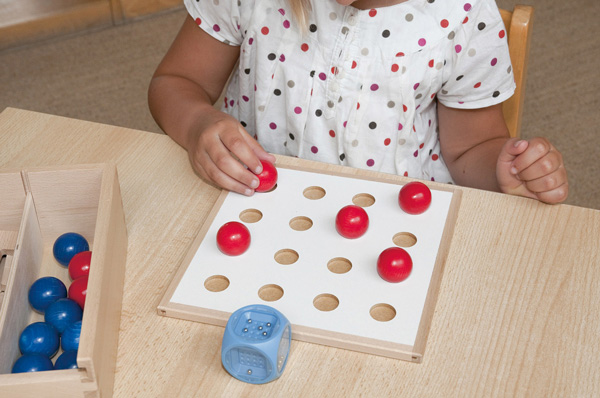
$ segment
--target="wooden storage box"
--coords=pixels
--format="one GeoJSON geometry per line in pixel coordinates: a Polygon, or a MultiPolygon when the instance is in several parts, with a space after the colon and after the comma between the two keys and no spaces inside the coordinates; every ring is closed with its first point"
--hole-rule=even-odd
{"type": "Polygon", "coordinates": [[[8,171],[0,171],[0,250],[4,257],[0,269],[2,285],[0,313],[0,397],[108,397],[112,395],[115,371],[127,248],[127,235],[119,184],[115,165],[96,164],[8,171]],[[20,355],[18,341],[21,331],[32,322],[43,321],[43,315],[34,311],[28,303],[28,289],[34,281],[43,276],[55,276],[70,286],[69,271],[54,259],[52,248],[57,237],[66,232],[78,232],[89,241],[92,258],[77,361],[79,369],[57,370],[32,373],[10,374],[13,364],[20,355]]]}

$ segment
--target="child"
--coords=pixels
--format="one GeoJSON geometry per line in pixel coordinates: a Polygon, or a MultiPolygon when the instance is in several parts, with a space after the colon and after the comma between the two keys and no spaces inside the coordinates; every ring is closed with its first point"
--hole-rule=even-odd
{"type": "Polygon", "coordinates": [[[184,0],[190,15],[155,73],[149,89],[149,108],[162,129],[187,150],[194,170],[206,180],[231,191],[252,195],[259,182],[254,173],[261,172],[260,158],[273,162],[275,153],[430,180],[505,192],[556,204],[565,200],[568,192],[567,177],[561,154],[544,137],[527,140],[510,139],[500,104],[514,93],[514,83],[504,28],[495,0],[237,0],[184,0]],[[213,108],[231,74],[221,112],[213,108]]]}

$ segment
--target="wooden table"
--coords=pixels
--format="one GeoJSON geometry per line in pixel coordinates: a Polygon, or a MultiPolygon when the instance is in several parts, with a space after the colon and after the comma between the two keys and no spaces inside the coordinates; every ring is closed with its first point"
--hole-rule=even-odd
{"type": "MultiPolygon", "coordinates": [[[[600,211],[564,205],[550,206],[527,199],[465,188],[423,361],[419,364],[293,341],[288,365],[280,379],[266,385],[248,385],[230,377],[222,367],[219,354],[223,328],[158,316],[156,307],[220,192],[194,176],[185,152],[166,136],[8,108],[0,114],[0,168],[18,169],[36,166],[107,162],[117,163],[129,240],[114,397],[232,397],[297,396],[384,397],[591,397],[600,393],[600,211]]],[[[305,160],[278,157],[279,164],[307,165],[305,160]]],[[[335,171],[347,170],[336,166],[322,166],[335,171]]]]}

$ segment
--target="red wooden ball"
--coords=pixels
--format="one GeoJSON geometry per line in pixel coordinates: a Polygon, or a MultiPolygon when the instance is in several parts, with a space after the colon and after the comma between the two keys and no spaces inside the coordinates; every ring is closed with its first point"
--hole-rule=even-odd
{"type": "Polygon", "coordinates": [[[354,239],[364,235],[368,228],[369,224],[369,218],[367,212],[362,207],[354,205],[348,205],[339,210],[337,214],[335,223],[337,232],[342,236],[349,239],[354,239]]]}
{"type": "Polygon", "coordinates": [[[416,181],[405,184],[400,190],[398,200],[400,206],[402,210],[409,214],[413,214],[414,215],[423,213],[428,209],[431,203],[432,197],[430,189],[423,183],[416,181]]]}
{"type": "Polygon", "coordinates": [[[232,221],[233,222],[228,222],[221,226],[217,233],[217,245],[220,251],[227,255],[234,256],[240,255],[246,251],[250,245],[251,239],[250,233],[247,227],[240,222],[232,221]]]}
{"type": "Polygon", "coordinates": [[[397,247],[391,247],[384,250],[379,256],[377,262],[377,270],[381,278],[388,282],[396,283],[401,282],[408,278],[412,270],[413,265],[412,260],[408,252],[401,248],[397,247]]]}
{"type": "Polygon", "coordinates": [[[276,168],[273,164],[269,162],[264,160],[260,160],[262,165],[263,169],[261,173],[257,174],[259,181],[259,186],[254,190],[257,192],[266,192],[271,190],[276,185],[278,177],[278,173],[276,168]]]}
{"type": "Polygon", "coordinates": [[[77,279],[85,275],[89,275],[92,251],[85,251],[76,254],[71,260],[68,265],[68,270],[71,280],[77,279]]]}
{"type": "Polygon", "coordinates": [[[88,275],[84,275],[74,280],[70,285],[68,291],[68,297],[73,300],[83,309],[84,309],[87,292],[88,280],[88,275]]]}

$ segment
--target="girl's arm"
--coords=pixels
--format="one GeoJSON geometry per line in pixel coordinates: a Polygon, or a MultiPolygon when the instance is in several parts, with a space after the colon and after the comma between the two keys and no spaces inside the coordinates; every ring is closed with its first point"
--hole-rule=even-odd
{"type": "Polygon", "coordinates": [[[187,150],[193,168],[202,177],[208,181],[229,190],[250,195],[258,184],[258,179],[253,173],[261,172],[260,158],[274,162],[274,157],[264,151],[256,141],[250,136],[236,119],[215,109],[213,105],[220,95],[239,57],[239,48],[225,44],[213,38],[198,27],[192,18],[188,16],[169,50],[159,65],[150,83],[148,97],[150,110],[157,123],[170,137],[187,150]]]}
{"type": "Polygon", "coordinates": [[[511,139],[503,117],[501,104],[485,108],[469,110],[450,108],[438,103],[439,130],[442,155],[455,182],[460,185],[496,191],[533,198],[549,203],[559,203],[565,200],[568,194],[568,181],[561,154],[553,145],[544,138],[534,138],[528,141],[515,138],[511,139]]]}

